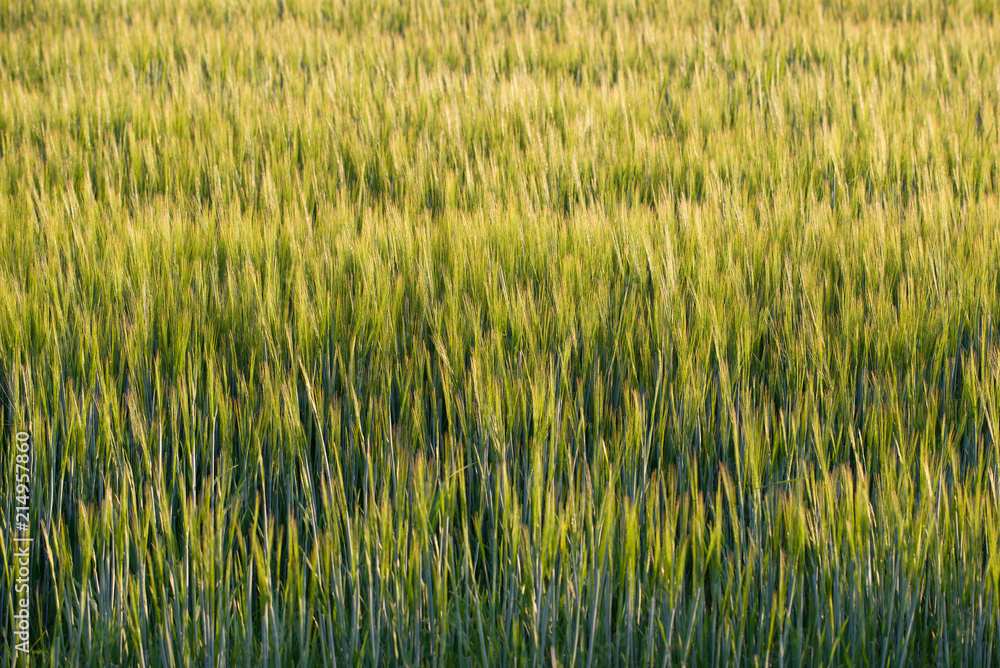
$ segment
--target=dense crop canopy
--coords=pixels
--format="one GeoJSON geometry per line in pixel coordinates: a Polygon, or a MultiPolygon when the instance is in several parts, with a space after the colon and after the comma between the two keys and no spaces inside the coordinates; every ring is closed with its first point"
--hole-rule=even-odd
{"type": "MultiPolygon", "coordinates": [[[[37,665],[673,665],[997,665],[1000,640],[1000,59],[995,2],[849,1],[333,0],[0,0],[0,560],[12,591],[16,432],[33,432],[31,639],[37,665]]],[[[0,655],[13,655],[12,602],[0,605],[0,655]]]]}

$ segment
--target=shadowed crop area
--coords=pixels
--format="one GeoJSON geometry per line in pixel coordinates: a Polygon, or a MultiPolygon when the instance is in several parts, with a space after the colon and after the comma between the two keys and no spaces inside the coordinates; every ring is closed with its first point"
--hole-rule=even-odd
{"type": "Polygon", "coordinates": [[[983,1],[398,0],[0,0],[0,656],[16,655],[19,597],[28,596],[31,665],[138,666],[531,665],[535,666],[676,665],[1000,665],[1000,61],[997,4],[983,1]],[[19,560],[14,536],[31,534],[27,595],[18,593],[19,560]],[[25,434],[30,433],[30,499],[16,481],[25,434]]]}

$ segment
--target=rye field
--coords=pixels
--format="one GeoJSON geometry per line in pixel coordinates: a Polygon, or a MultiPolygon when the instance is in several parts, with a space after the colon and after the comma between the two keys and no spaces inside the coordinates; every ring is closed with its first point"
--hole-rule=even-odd
{"type": "Polygon", "coordinates": [[[1000,5],[984,0],[144,0],[0,0],[0,655],[6,663],[61,666],[999,666],[1000,654],[1000,5]]]}

